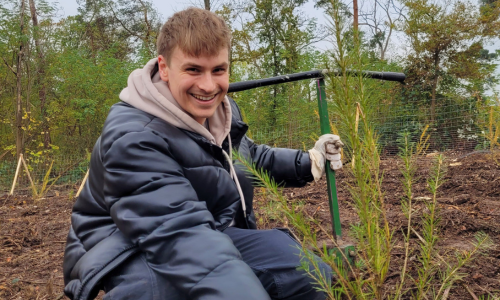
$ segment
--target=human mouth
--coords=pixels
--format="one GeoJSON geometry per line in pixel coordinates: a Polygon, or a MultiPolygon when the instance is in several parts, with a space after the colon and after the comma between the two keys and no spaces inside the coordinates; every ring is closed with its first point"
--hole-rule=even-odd
{"type": "Polygon", "coordinates": [[[207,96],[203,96],[194,94],[191,94],[192,96],[198,100],[205,101],[209,101],[214,99],[218,94],[218,93],[215,94],[207,96]]]}

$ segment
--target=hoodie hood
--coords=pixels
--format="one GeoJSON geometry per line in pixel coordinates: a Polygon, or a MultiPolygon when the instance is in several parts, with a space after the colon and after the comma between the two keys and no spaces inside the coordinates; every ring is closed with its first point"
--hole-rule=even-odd
{"type": "Polygon", "coordinates": [[[141,110],[157,117],[176,127],[197,133],[208,139],[212,143],[221,146],[224,139],[228,136],[231,126],[231,107],[227,95],[212,116],[207,119],[209,125],[209,129],[195,121],[187,112],[182,109],[172,95],[166,82],[161,79],[158,70],[158,62],[156,57],[147,63],[142,69],[138,69],[133,71],[128,78],[128,86],[120,92],[119,99],[141,110]]]}

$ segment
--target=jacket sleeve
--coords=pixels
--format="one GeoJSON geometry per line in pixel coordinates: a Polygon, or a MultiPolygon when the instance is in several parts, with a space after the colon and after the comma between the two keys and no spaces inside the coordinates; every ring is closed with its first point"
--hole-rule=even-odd
{"type": "Polygon", "coordinates": [[[167,142],[155,133],[145,131],[127,133],[115,141],[103,155],[103,164],[105,169],[104,182],[104,190],[105,200],[112,218],[121,232],[135,243],[144,254],[151,269],[159,276],[173,284],[190,299],[269,299],[268,295],[249,266],[242,261],[239,253],[228,236],[215,230],[213,215],[207,209],[205,202],[199,201],[195,191],[183,174],[182,168],[172,157],[167,142]]]}
{"type": "Polygon", "coordinates": [[[256,167],[267,171],[272,178],[278,183],[284,184],[287,187],[301,187],[314,179],[311,172],[311,164],[308,152],[283,148],[273,148],[266,145],[257,145],[252,140],[245,136],[249,145],[250,153],[252,160],[256,165],[256,167]]]}
{"type": "MultiPolygon", "coordinates": [[[[257,168],[261,168],[268,172],[271,177],[278,183],[283,184],[287,187],[302,187],[313,180],[313,176],[311,172],[311,164],[308,152],[283,148],[272,148],[266,145],[258,145],[245,135],[242,142],[248,146],[252,162],[256,164],[257,168]]],[[[233,122],[243,121],[242,115],[239,107],[233,98],[229,97],[230,102],[233,115],[233,122]]]]}

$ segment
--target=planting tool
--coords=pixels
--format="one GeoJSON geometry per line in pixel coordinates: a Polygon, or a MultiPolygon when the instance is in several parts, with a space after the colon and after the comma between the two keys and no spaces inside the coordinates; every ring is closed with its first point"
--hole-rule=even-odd
{"type": "MultiPolygon", "coordinates": [[[[339,76],[343,74],[339,71],[319,70],[313,70],[311,71],[291,74],[262,79],[231,83],[228,92],[236,92],[271,85],[302,80],[309,79],[316,79],[316,83],[319,111],[321,135],[330,133],[330,124],[328,115],[327,104],[325,89],[324,77],[328,75],[333,76],[339,76]]],[[[327,161],[325,166],[328,192],[330,213],[332,220],[332,229],[337,247],[331,249],[338,259],[338,263],[347,260],[348,263],[353,263],[355,252],[354,246],[345,244],[342,241],[341,224],[340,220],[336,186],[335,173],[329,166],[329,161],[327,161]]],[[[406,77],[404,73],[386,72],[360,71],[352,71],[348,70],[347,75],[357,76],[362,75],[367,78],[389,81],[403,82],[406,77]]]]}

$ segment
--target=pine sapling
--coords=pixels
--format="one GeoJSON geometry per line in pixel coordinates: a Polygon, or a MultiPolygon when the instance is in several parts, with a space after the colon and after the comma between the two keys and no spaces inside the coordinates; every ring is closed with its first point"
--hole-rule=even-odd
{"type": "Polygon", "coordinates": [[[403,229],[403,232],[405,255],[400,277],[400,281],[397,287],[394,295],[394,299],[400,299],[405,293],[403,290],[407,277],[407,270],[409,258],[411,253],[410,248],[410,236],[412,227],[413,207],[413,185],[417,179],[415,175],[417,170],[417,161],[422,154],[428,149],[428,140],[431,135],[425,134],[429,126],[426,126],[421,135],[419,141],[416,145],[410,141],[410,133],[407,132],[403,134],[401,139],[403,146],[400,147],[400,155],[399,155],[403,162],[401,169],[403,177],[402,182],[404,193],[404,195],[401,200],[401,208],[407,220],[406,233],[403,229]]]}

